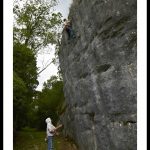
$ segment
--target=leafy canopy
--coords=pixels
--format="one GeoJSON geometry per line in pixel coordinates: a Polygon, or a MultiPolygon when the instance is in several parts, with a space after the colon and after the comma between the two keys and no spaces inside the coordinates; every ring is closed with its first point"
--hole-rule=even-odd
{"type": "Polygon", "coordinates": [[[50,44],[57,44],[57,42],[60,37],[60,33],[58,32],[62,22],[61,17],[62,17],[61,13],[54,13],[54,8],[57,4],[57,0],[45,1],[47,0],[27,0],[24,2],[23,0],[22,5],[17,1],[14,2],[14,10],[13,8],[14,16],[14,41],[17,42],[21,42],[21,43],[26,45],[30,48],[36,53],[41,49],[46,47],[50,44]]]}

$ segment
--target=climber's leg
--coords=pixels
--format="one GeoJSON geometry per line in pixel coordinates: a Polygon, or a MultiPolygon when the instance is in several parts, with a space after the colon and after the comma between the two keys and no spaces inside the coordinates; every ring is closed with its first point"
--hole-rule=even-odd
{"type": "Polygon", "coordinates": [[[76,37],[75,34],[74,30],[71,28],[70,29],[70,33],[72,38],[75,38],[76,37]]]}
{"type": "Polygon", "coordinates": [[[66,28],[66,30],[68,34],[68,40],[72,39],[71,38],[71,32],[70,28],[66,28]]]}

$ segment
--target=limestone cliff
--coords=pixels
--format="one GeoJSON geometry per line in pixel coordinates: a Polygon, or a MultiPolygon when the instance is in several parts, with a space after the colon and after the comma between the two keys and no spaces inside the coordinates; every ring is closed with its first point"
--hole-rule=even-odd
{"type": "Polygon", "coordinates": [[[137,4],[136,0],[74,0],[70,10],[69,18],[71,18],[73,23],[73,28],[77,36],[76,38],[69,41],[67,40],[67,36],[65,32],[63,34],[59,55],[60,65],[63,75],[64,85],[64,91],[66,102],[66,109],[62,117],[62,121],[64,124],[64,134],[72,138],[77,144],[79,150],[137,150],[136,136],[137,122],[136,118],[137,110],[137,91],[136,86],[137,80],[136,73],[136,65],[137,54],[136,45],[137,37],[136,33],[137,15],[137,4]]]}

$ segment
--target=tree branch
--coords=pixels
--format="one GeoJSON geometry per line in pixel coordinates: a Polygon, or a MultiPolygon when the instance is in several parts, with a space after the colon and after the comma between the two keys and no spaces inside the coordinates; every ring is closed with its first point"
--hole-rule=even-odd
{"type": "Polygon", "coordinates": [[[49,64],[36,74],[39,75],[41,73],[50,66],[51,62],[52,64],[53,62],[52,60],[49,64]]]}

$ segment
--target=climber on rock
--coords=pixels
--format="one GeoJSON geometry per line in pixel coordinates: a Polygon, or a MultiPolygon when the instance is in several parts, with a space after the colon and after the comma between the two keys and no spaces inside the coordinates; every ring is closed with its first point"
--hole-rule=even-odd
{"type": "Polygon", "coordinates": [[[66,19],[62,20],[64,21],[64,29],[68,34],[68,40],[72,39],[70,38],[75,38],[76,37],[74,32],[72,28],[72,24],[71,21],[70,21],[66,19]]]}

